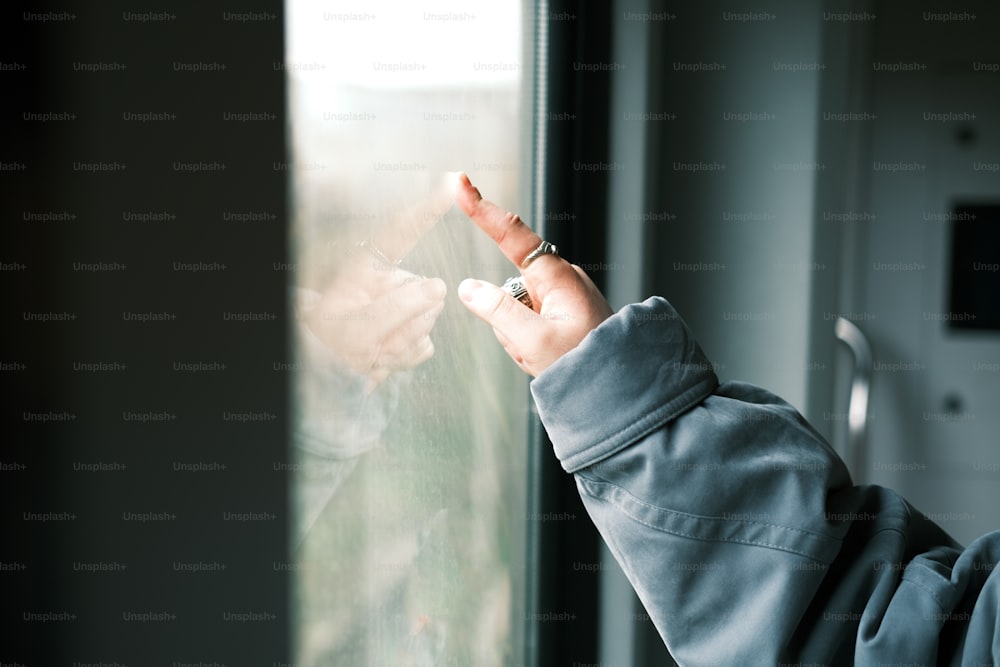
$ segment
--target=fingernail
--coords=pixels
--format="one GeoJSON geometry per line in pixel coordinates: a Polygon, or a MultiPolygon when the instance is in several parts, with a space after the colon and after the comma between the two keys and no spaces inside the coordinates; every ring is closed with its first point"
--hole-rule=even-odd
{"type": "Polygon", "coordinates": [[[459,177],[460,181],[470,188],[475,194],[478,199],[482,199],[483,198],[481,193],[475,185],[471,183],[471,179],[469,177],[466,172],[461,172],[459,177]]]}
{"type": "Polygon", "coordinates": [[[474,299],[476,291],[480,289],[482,285],[480,281],[473,279],[466,279],[461,282],[458,288],[458,293],[461,299],[466,302],[470,302],[474,299]]]}

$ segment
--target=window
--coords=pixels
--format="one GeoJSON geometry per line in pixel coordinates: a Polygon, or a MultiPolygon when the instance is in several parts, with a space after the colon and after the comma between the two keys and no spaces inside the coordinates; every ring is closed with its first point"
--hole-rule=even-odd
{"type": "Polygon", "coordinates": [[[520,206],[522,87],[520,8],[517,3],[321,2],[317,0],[288,0],[286,18],[286,62],[290,122],[293,261],[286,268],[296,289],[299,318],[294,405],[297,421],[292,500],[297,512],[294,553],[294,664],[494,665],[520,662],[524,612],[524,531],[528,397],[526,380],[497,345],[490,329],[467,313],[454,294],[460,279],[475,276],[499,283],[516,271],[462,213],[449,209],[446,172],[465,169],[489,197],[512,208],[520,206]],[[383,325],[371,301],[425,277],[440,277],[449,287],[442,311],[407,319],[393,331],[432,321],[433,358],[407,369],[414,356],[380,355],[376,341],[383,325]],[[402,258],[396,251],[417,241],[402,258]]]}

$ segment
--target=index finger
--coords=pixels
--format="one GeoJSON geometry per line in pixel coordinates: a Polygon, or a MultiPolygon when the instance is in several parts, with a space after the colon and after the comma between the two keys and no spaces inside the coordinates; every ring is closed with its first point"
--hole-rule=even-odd
{"type": "Polygon", "coordinates": [[[504,254],[516,267],[521,268],[525,258],[542,243],[542,239],[517,215],[503,209],[492,202],[483,198],[479,191],[464,172],[459,175],[456,197],[456,201],[465,214],[493,239],[504,254]]]}

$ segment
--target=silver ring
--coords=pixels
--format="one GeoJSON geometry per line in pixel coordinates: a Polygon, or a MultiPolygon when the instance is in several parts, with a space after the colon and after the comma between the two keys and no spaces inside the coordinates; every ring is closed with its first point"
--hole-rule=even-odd
{"type": "Polygon", "coordinates": [[[559,256],[557,247],[552,243],[543,240],[534,250],[525,257],[521,264],[522,268],[526,267],[533,261],[542,255],[549,254],[559,256]]]}
{"type": "Polygon", "coordinates": [[[356,246],[365,249],[381,262],[387,266],[398,267],[402,260],[391,261],[385,253],[380,249],[369,239],[357,242],[356,246]]]}
{"type": "Polygon", "coordinates": [[[503,284],[501,288],[512,296],[518,301],[529,308],[533,308],[533,303],[524,282],[522,278],[518,276],[514,276],[507,279],[503,284]]]}

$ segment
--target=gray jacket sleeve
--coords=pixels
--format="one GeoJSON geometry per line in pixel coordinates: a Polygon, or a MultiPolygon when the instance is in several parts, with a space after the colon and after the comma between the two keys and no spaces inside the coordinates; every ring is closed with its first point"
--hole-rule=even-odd
{"type": "Polygon", "coordinates": [[[1000,558],[1000,532],[987,535],[964,549],[897,495],[881,487],[855,487],[842,461],[825,441],[788,403],[762,389],[743,383],[719,384],[711,365],[676,312],[660,297],[619,311],[532,382],[532,391],[543,423],[565,470],[573,474],[587,511],[632,584],[672,655],[682,665],[994,664],[1000,657],[1000,635],[997,631],[1000,581],[993,571],[1000,558]]]}

